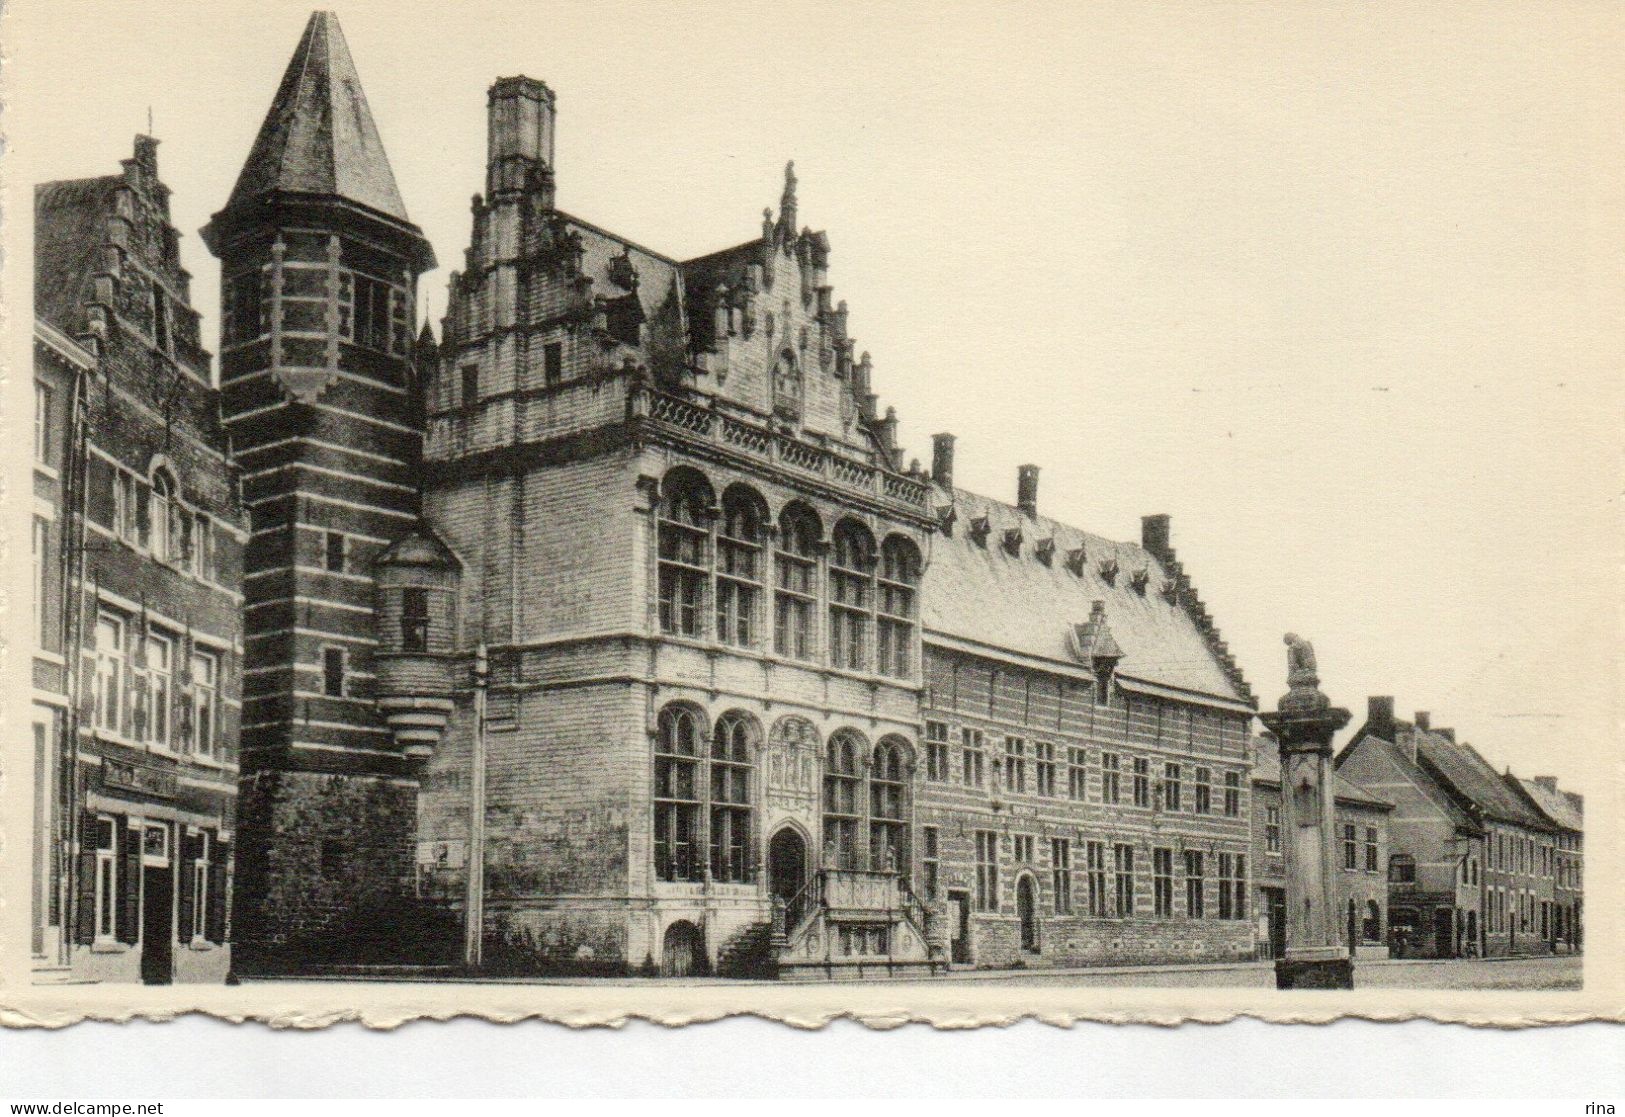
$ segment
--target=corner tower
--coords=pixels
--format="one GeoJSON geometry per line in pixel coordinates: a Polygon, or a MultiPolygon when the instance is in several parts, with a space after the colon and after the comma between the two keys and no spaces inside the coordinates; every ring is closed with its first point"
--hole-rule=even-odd
{"type": "Polygon", "coordinates": [[[242,858],[238,869],[238,927],[249,969],[319,960],[313,943],[327,943],[355,959],[372,920],[389,911],[411,881],[416,809],[415,751],[397,739],[375,704],[376,593],[374,559],[417,526],[421,450],[412,328],[418,276],[435,265],[431,247],[407,215],[337,19],[331,12],[313,12],[229,200],[201,233],[222,266],[221,405],[239,463],[252,532],[245,560],[245,682],[243,704],[242,858]]]}

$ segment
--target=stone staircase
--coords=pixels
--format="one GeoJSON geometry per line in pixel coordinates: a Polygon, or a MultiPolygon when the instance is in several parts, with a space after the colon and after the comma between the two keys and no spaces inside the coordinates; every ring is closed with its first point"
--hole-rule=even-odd
{"type": "Polygon", "coordinates": [[[785,978],[855,980],[867,977],[940,972],[947,970],[947,953],[939,931],[943,924],[915,894],[896,870],[821,869],[798,895],[783,905],[775,900],[773,923],[778,975],[785,978]]]}
{"type": "Polygon", "coordinates": [[[717,974],[724,977],[768,979],[776,976],[778,968],[773,941],[773,926],[771,922],[763,921],[745,925],[721,945],[718,953],[717,974]]]}

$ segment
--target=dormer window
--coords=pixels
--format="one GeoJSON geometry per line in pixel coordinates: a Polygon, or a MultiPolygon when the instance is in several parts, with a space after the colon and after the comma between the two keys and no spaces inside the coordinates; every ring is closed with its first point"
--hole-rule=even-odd
{"type": "Polygon", "coordinates": [[[1067,551],[1065,561],[1066,568],[1074,575],[1081,577],[1084,572],[1086,561],[1086,553],[1084,548],[1078,547],[1067,551]]]}
{"type": "Polygon", "coordinates": [[[1019,527],[1013,527],[1005,530],[1003,534],[1003,549],[1012,556],[1019,556],[1023,540],[1023,535],[1019,527]]]}
{"type": "Polygon", "coordinates": [[[1115,559],[1107,559],[1099,565],[1099,573],[1102,579],[1110,586],[1115,584],[1115,580],[1119,572],[1119,565],[1115,559]]]}
{"type": "Polygon", "coordinates": [[[984,515],[976,517],[970,523],[970,534],[974,542],[979,546],[985,547],[987,539],[991,531],[991,527],[988,517],[984,515]]]}
{"type": "Polygon", "coordinates": [[[1052,566],[1055,550],[1055,543],[1053,538],[1046,538],[1038,541],[1035,550],[1035,556],[1039,562],[1046,566],[1052,566]]]}

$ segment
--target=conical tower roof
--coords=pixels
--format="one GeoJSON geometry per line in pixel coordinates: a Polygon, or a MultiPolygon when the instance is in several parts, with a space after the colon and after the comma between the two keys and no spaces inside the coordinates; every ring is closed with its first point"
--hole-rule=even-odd
{"type": "Polygon", "coordinates": [[[360,204],[404,223],[409,220],[335,12],[315,11],[310,18],[225,209],[229,211],[274,192],[335,196],[360,204]]]}

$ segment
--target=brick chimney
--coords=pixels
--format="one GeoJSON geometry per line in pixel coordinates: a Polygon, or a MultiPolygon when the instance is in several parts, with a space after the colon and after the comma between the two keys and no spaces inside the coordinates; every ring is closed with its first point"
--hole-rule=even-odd
{"type": "Polygon", "coordinates": [[[1430,713],[1427,711],[1416,711],[1413,717],[1414,723],[1418,729],[1425,732],[1430,730],[1430,713]]]}
{"type": "Polygon", "coordinates": [[[931,473],[932,480],[944,488],[952,490],[953,484],[954,456],[955,437],[952,433],[939,433],[932,436],[933,450],[931,473]]]}
{"type": "Polygon", "coordinates": [[[1171,520],[1168,514],[1157,514],[1142,517],[1142,548],[1160,559],[1170,551],[1171,531],[1171,520]]]}
{"type": "Polygon", "coordinates": [[[1395,705],[1393,696],[1369,696],[1368,702],[1367,727],[1379,738],[1390,741],[1395,740],[1395,705]]]}
{"type": "Polygon", "coordinates": [[[1018,489],[1017,504],[1020,511],[1026,515],[1037,518],[1037,501],[1039,466],[1031,464],[1018,466],[1018,489]]]}

